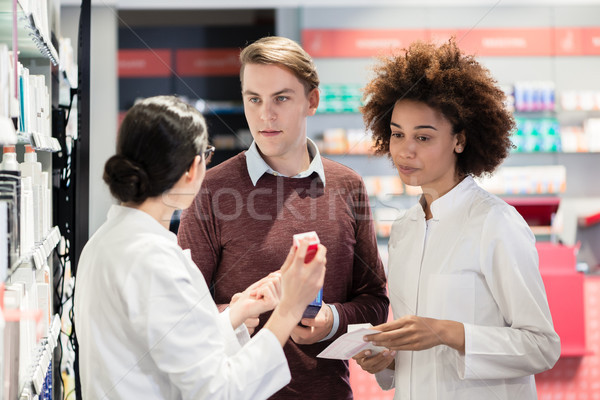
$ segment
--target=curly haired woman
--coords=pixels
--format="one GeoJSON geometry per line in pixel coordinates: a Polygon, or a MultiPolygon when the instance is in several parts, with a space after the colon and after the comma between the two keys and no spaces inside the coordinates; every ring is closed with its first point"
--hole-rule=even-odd
{"type": "Polygon", "coordinates": [[[503,104],[505,97],[488,71],[471,56],[463,54],[452,39],[441,46],[419,42],[412,44],[404,54],[381,60],[375,70],[375,77],[365,88],[366,104],[363,109],[365,123],[375,136],[377,153],[388,155],[405,184],[421,187],[423,193],[418,203],[394,222],[389,243],[389,292],[395,320],[375,327],[382,332],[364,339],[388,349],[374,356],[369,350],[354,357],[364,370],[374,374],[383,389],[395,388],[395,399],[537,399],[533,374],[552,368],[560,354],[560,340],[554,329],[539,269],[534,236],[526,223],[513,207],[478,186],[472,178],[491,173],[509,154],[514,120],[503,104]]]}

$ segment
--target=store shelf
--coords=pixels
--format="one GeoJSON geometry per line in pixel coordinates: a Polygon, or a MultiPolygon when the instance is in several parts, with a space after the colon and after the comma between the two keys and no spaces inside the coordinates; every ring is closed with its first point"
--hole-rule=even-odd
{"type": "Polygon", "coordinates": [[[18,139],[17,144],[28,144],[32,146],[32,148],[38,151],[56,152],[62,150],[59,142],[56,138],[35,133],[31,134],[27,134],[20,131],[17,136],[18,139]]]}
{"type": "MultiPolygon", "coordinates": [[[[27,14],[23,9],[19,1],[17,4],[17,29],[19,58],[45,58],[50,60],[53,65],[59,65],[59,60],[58,54],[50,40],[44,33],[40,31],[32,14],[27,14]]],[[[12,47],[13,22],[13,2],[9,0],[0,0],[0,41],[4,41],[12,47]]]]}
{"type": "Polygon", "coordinates": [[[59,229],[55,225],[49,232],[43,241],[36,244],[36,246],[24,256],[20,257],[11,267],[7,279],[11,276],[14,271],[22,265],[27,264],[33,265],[37,269],[41,269],[44,265],[47,258],[58,244],[60,241],[61,235],[59,229]]]}
{"type": "Polygon", "coordinates": [[[28,370],[31,374],[26,378],[23,389],[21,387],[21,394],[20,398],[29,398],[34,395],[42,395],[44,390],[48,388],[48,383],[51,378],[51,361],[53,352],[58,343],[58,339],[61,329],[61,322],[59,314],[55,314],[49,329],[45,338],[41,340],[34,352],[35,356],[35,361],[28,370]]]}

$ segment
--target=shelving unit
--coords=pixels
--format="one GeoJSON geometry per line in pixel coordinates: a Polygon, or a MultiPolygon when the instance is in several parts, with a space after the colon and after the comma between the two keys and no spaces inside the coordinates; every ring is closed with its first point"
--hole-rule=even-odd
{"type": "MultiPolygon", "coordinates": [[[[62,240],[62,236],[58,226],[53,226],[31,249],[22,249],[20,256],[8,266],[5,281],[1,283],[0,298],[2,305],[2,312],[7,323],[4,337],[3,350],[11,352],[12,359],[19,367],[8,370],[4,364],[5,358],[0,358],[0,369],[6,373],[0,376],[3,382],[1,398],[38,399],[62,398],[61,361],[63,349],[59,346],[62,323],[58,310],[63,310],[63,294],[56,282],[62,282],[64,272],[63,265],[54,261],[55,252],[62,240]],[[4,302],[6,290],[22,290],[14,288],[23,288],[23,302],[18,309],[12,309],[4,302]],[[16,342],[5,342],[15,336],[16,342]],[[4,379],[10,375],[9,381],[4,379]]],[[[10,52],[18,52],[14,60],[14,66],[19,62],[33,74],[43,76],[49,95],[42,100],[36,100],[48,117],[47,132],[53,131],[52,110],[58,108],[59,76],[64,73],[60,68],[54,33],[56,21],[50,4],[42,1],[21,2],[16,0],[0,0],[0,44],[6,44],[10,52]]],[[[55,168],[52,154],[61,154],[66,151],[56,138],[38,131],[21,132],[14,129],[13,120],[5,116],[2,123],[10,123],[14,136],[2,136],[0,147],[8,144],[16,145],[17,157],[21,162],[25,145],[30,145],[36,152],[43,172],[48,174],[51,187],[55,168]]],[[[14,88],[10,86],[11,95],[15,95],[14,88]]],[[[54,195],[49,197],[48,202],[52,203],[54,195]]],[[[52,215],[52,206],[48,209],[52,215]]],[[[11,302],[15,298],[11,293],[11,302]]]]}
{"type": "Polygon", "coordinates": [[[12,49],[13,29],[13,22],[17,21],[17,43],[19,54],[19,58],[23,59],[28,58],[43,58],[47,59],[56,67],[59,63],[58,54],[48,35],[49,33],[41,30],[39,18],[29,10],[24,10],[20,1],[0,0],[0,38],[10,38],[12,49]],[[13,13],[13,9],[16,9],[16,14],[13,13]]]}

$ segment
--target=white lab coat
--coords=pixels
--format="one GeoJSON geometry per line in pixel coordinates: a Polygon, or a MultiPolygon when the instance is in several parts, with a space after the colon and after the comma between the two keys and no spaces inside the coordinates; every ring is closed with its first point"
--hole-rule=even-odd
{"type": "Polygon", "coordinates": [[[433,217],[427,224],[421,204],[417,204],[394,222],[389,243],[389,270],[388,283],[394,319],[408,314],[462,322],[465,329],[465,355],[443,345],[419,352],[401,351],[395,356],[396,372],[386,370],[377,374],[378,383],[385,389],[395,386],[395,399],[520,400],[537,398],[533,374],[550,369],[560,356],[560,339],[554,330],[543,283],[539,271],[534,237],[526,223],[514,208],[480,188],[471,177],[467,177],[448,193],[431,204],[433,217]]]}
{"type": "Polygon", "coordinates": [[[90,240],[83,250],[77,270],[75,301],[75,326],[79,342],[81,379],[84,399],[255,399],[266,398],[287,384],[291,377],[282,348],[273,333],[264,329],[251,339],[243,324],[236,332],[232,329],[227,312],[219,314],[202,275],[188,254],[178,246],[176,237],[145,212],[126,207],[112,206],[105,223],[90,240]]]}

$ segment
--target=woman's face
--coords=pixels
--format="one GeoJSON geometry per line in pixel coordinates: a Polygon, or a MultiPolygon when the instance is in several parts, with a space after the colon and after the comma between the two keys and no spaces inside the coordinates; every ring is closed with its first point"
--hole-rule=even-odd
{"type": "Polygon", "coordinates": [[[389,150],[392,159],[403,182],[411,186],[420,186],[424,193],[429,193],[436,198],[442,196],[453,188],[459,181],[456,171],[456,152],[462,152],[462,146],[459,142],[459,135],[453,134],[453,126],[442,113],[430,107],[426,103],[410,100],[400,100],[395,105],[390,123],[391,133],[389,150]]]}

